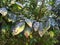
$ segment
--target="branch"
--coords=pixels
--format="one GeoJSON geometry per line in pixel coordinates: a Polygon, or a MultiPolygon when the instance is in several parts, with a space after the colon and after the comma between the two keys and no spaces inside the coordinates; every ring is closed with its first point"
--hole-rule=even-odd
{"type": "Polygon", "coordinates": [[[41,9],[43,8],[45,0],[42,0],[42,3],[40,7],[38,19],[40,19],[42,15],[41,11],[43,11],[41,9]]]}

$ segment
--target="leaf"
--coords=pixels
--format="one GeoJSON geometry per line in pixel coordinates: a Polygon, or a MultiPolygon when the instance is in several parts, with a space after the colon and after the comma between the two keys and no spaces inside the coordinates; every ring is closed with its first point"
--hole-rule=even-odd
{"type": "Polygon", "coordinates": [[[37,31],[39,27],[39,22],[35,22],[33,25],[34,31],[37,31]]]}
{"type": "Polygon", "coordinates": [[[52,37],[54,37],[54,32],[52,31],[49,32],[50,37],[54,38],[52,37]]]}
{"type": "Polygon", "coordinates": [[[38,32],[40,36],[41,37],[42,37],[44,33],[43,32],[43,23],[41,21],[39,24],[39,28],[38,32]]]}
{"type": "Polygon", "coordinates": [[[18,17],[14,14],[10,13],[8,15],[8,21],[11,22],[11,21],[14,22],[16,21],[16,17],[18,17]]]}
{"type": "Polygon", "coordinates": [[[31,28],[27,27],[26,28],[24,31],[24,35],[26,36],[27,39],[30,35],[31,33],[31,28]]]}
{"type": "Polygon", "coordinates": [[[25,27],[25,22],[20,22],[17,24],[16,25],[13,29],[12,32],[13,30],[12,34],[14,35],[17,35],[23,31],[25,27]]]}
{"type": "Polygon", "coordinates": [[[7,15],[7,11],[6,8],[2,7],[4,8],[0,8],[0,13],[3,15],[1,16],[6,16],[7,15]]]}
{"type": "Polygon", "coordinates": [[[48,19],[45,25],[45,29],[44,30],[45,32],[51,28],[49,27],[51,27],[49,22],[48,19]]]}
{"type": "Polygon", "coordinates": [[[5,33],[6,35],[7,31],[9,31],[10,27],[10,25],[7,25],[6,23],[2,25],[2,29],[1,30],[4,35],[5,33]]]}
{"type": "Polygon", "coordinates": [[[22,9],[19,5],[18,8],[18,9],[22,9]]]}
{"type": "Polygon", "coordinates": [[[9,0],[9,2],[8,6],[10,6],[16,3],[16,0],[9,0]]]}
{"type": "Polygon", "coordinates": [[[25,21],[28,25],[28,26],[32,28],[33,21],[29,19],[26,19],[25,17],[25,21]]]}
{"type": "Polygon", "coordinates": [[[48,20],[50,24],[50,25],[54,27],[56,24],[55,20],[51,17],[51,18],[48,19],[48,20]]]}
{"type": "Polygon", "coordinates": [[[2,30],[1,30],[4,35],[6,33],[6,29],[2,28],[2,30]]]}
{"type": "Polygon", "coordinates": [[[39,31],[38,32],[41,37],[50,29],[50,25],[48,20],[47,22],[42,23],[41,21],[40,24],[39,31]]]}
{"type": "Polygon", "coordinates": [[[51,27],[52,25],[53,29],[59,30],[59,28],[57,22],[55,20],[55,18],[54,20],[51,16],[48,20],[50,24],[51,27]]]}
{"type": "Polygon", "coordinates": [[[11,4],[15,4],[16,0],[11,0],[11,4]]]}
{"type": "Polygon", "coordinates": [[[17,2],[15,3],[20,6],[22,9],[23,7],[23,5],[21,3],[17,2]]]}

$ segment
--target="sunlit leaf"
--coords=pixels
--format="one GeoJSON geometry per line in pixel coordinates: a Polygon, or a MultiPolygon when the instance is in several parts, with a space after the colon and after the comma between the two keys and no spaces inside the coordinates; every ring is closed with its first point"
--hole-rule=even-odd
{"type": "Polygon", "coordinates": [[[0,14],[1,12],[2,16],[6,16],[7,15],[7,11],[6,8],[0,8],[0,14]]]}
{"type": "Polygon", "coordinates": [[[22,9],[23,7],[23,5],[21,3],[17,2],[15,3],[20,6],[22,9]]]}
{"type": "Polygon", "coordinates": [[[1,31],[3,31],[1,32],[5,34],[6,33],[6,29],[3,28],[1,31]]]}
{"type": "Polygon", "coordinates": [[[22,9],[19,5],[18,8],[18,9],[22,9]]]}
{"type": "Polygon", "coordinates": [[[25,22],[29,25],[27,26],[32,27],[33,21],[29,19],[25,19],[25,22]]]}
{"type": "Polygon", "coordinates": [[[23,31],[25,27],[25,23],[23,22],[19,22],[18,25],[17,23],[15,27],[14,27],[12,31],[14,31],[12,33],[13,35],[17,35],[23,31]]]}
{"type": "Polygon", "coordinates": [[[11,0],[11,4],[15,4],[16,0],[11,0]]]}

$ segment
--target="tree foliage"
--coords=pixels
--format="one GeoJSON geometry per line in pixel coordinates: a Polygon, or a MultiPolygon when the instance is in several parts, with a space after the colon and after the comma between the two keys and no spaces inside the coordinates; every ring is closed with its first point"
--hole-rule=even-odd
{"type": "Polygon", "coordinates": [[[0,45],[53,45],[58,42],[57,37],[59,36],[60,32],[60,7],[59,9],[60,5],[60,3],[59,5],[60,1],[57,5],[57,1],[59,0],[55,1],[57,0],[1,0],[0,3],[0,45]]]}

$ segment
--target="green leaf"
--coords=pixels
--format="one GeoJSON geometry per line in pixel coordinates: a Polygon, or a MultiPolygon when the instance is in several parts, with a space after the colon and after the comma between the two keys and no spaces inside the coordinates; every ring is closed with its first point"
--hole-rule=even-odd
{"type": "Polygon", "coordinates": [[[31,28],[27,27],[26,27],[24,31],[24,36],[25,34],[26,38],[28,38],[32,32],[31,33],[31,28]]]}
{"type": "Polygon", "coordinates": [[[29,19],[25,19],[25,22],[29,25],[27,26],[32,27],[33,21],[29,19]]]}
{"type": "Polygon", "coordinates": [[[25,23],[23,22],[19,22],[19,23],[15,25],[15,27],[11,30],[13,30],[12,34],[15,35],[17,35],[23,31],[25,27],[25,23]]]}
{"type": "Polygon", "coordinates": [[[4,8],[0,8],[0,13],[3,15],[1,16],[6,16],[7,15],[7,11],[6,8],[2,7],[4,8]]]}
{"type": "Polygon", "coordinates": [[[49,33],[50,37],[52,37],[53,38],[55,34],[53,33],[55,32],[51,31],[49,33]]]}

